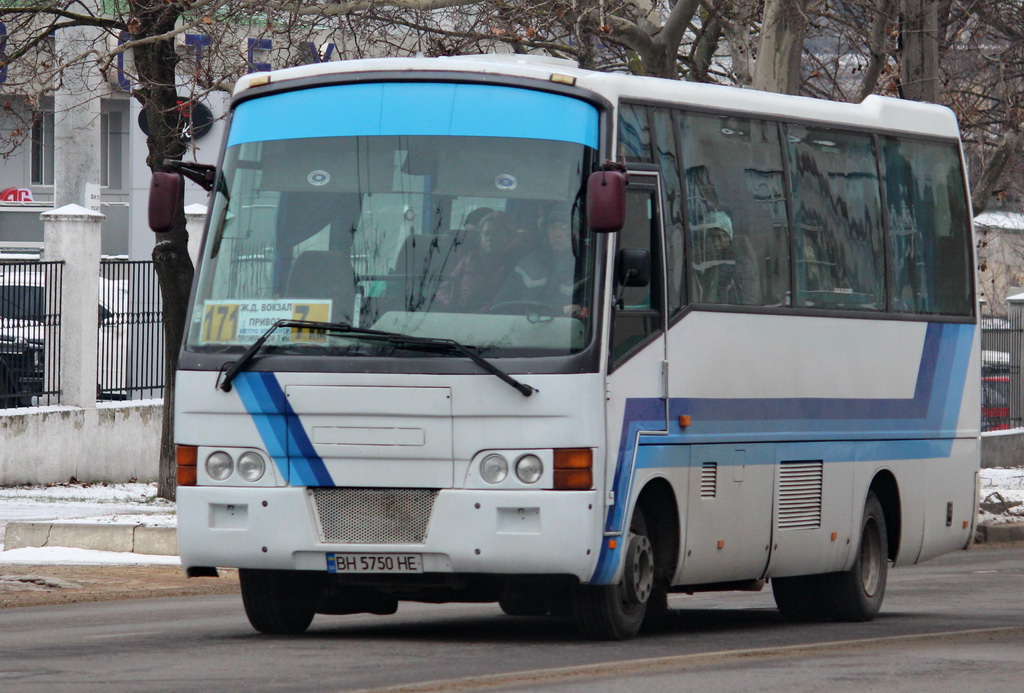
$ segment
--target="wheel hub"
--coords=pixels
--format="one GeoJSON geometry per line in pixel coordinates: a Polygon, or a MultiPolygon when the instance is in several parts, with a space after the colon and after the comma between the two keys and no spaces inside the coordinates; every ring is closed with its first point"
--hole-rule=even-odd
{"type": "Polygon", "coordinates": [[[629,537],[623,581],[627,596],[633,603],[642,604],[646,602],[653,588],[654,564],[652,545],[646,536],[634,534],[629,537]]]}

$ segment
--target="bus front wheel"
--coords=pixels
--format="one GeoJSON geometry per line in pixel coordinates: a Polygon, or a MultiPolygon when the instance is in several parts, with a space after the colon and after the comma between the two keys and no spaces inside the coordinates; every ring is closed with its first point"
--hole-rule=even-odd
{"type": "Polygon", "coordinates": [[[627,542],[622,579],[615,585],[582,585],[576,588],[573,603],[574,619],[580,631],[588,638],[606,640],[623,640],[635,636],[643,623],[648,599],[652,593],[654,580],[654,555],[642,511],[638,508],[634,513],[627,542]]]}
{"type": "Polygon", "coordinates": [[[255,630],[267,634],[296,634],[304,632],[313,620],[320,591],[318,585],[301,572],[257,569],[239,569],[239,578],[243,603],[247,617],[255,630]]]}

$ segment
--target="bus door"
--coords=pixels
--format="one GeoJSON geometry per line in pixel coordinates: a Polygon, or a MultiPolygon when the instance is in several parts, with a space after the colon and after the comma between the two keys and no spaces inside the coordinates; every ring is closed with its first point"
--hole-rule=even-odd
{"type": "Polygon", "coordinates": [[[625,227],[613,237],[612,250],[613,276],[611,292],[611,317],[607,390],[608,457],[607,462],[609,511],[605,530],[611,536],[629,531],[630,503],[634,482],[644,465],[643,443],[663,436],[666,430],[667,396],[665,381],[665,310],[663,256],[658,198],[658,178],[656,174],[631,172],[626,195],[627,212],[625,227]]]}

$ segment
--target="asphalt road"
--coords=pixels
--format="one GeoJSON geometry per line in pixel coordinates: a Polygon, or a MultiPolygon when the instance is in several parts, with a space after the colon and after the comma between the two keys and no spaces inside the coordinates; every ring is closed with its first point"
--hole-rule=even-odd
{"type": "Polygon", "coordinates": [[[492,605],[402,605],[395,616],[317,617],[308,635],[288,638],[256,635],[248,626],[237,596],[182,597],[0,610],[0,691],[140,691],[203,690],[219,691],[352,690],[399,686],[401,690],[701,691],[766,690],[807,691],[1018,691],[1024,688],[1024,548],[957,553],[917,567],[892,571],[882,616],[868,624],[792,625],[780,621],[769,591],[672,597],[673,615],[663,626],[625,643],[581,642],[570,624],[552,619],[507,617],[492,605]]]}

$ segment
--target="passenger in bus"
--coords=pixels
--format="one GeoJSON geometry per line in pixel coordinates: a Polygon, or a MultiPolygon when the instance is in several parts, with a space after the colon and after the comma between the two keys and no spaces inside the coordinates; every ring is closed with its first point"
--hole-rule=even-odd
{"type": "Polygon", "coordinates": [[[736,259],[733,246],[733,230],[731,221],[726,213],[717,211],[706,214],[703,223],[693,226],[693,237],[694,301],[698,303],[739,303],[739,291],[736,280],[736,259]]]}
{"type": "Polygon", "coordinates": [[[498,295],[498,300],[509,303],[539,303],[558,309],[565,315],[579,316],[580,308],[574,296],[576,261],[574,247],[577,240],[574,236],[569,213],[562,208],[549,212],[540,222],[543,232],[540,246],[520,259],[498,295]]]}
{"type": "Polygon", "coordinates": [[[495,210],[488,207],[478,207],[466,214],[462,227],[465,231],[481,231],[481,223],[485,218],[494,213],[495,210]]]}
{"type": "Polygon", "coordinates": [[[450,310],[461,312],[482,312],[492,305],[496,295],[514,269],[521,242],[514,221],[504,212],[496,211],[485,217],[480,224],[481,228],[479,248],[473,253],[466,255],[460,259],[451,273],[442,283],[434,299],[440,304],[450,310]]]}
{"type": "Polygon", "coordinates": [[[757,272],[756,260],[748,239],[740,238],[738,244],[735,236],[732,221],[725,212],[713,211],[704,215],[703,222],[692,227],[694,292],[693,301],[699,303],[746,305],[761,305],[762,297],[757,272]]]}

